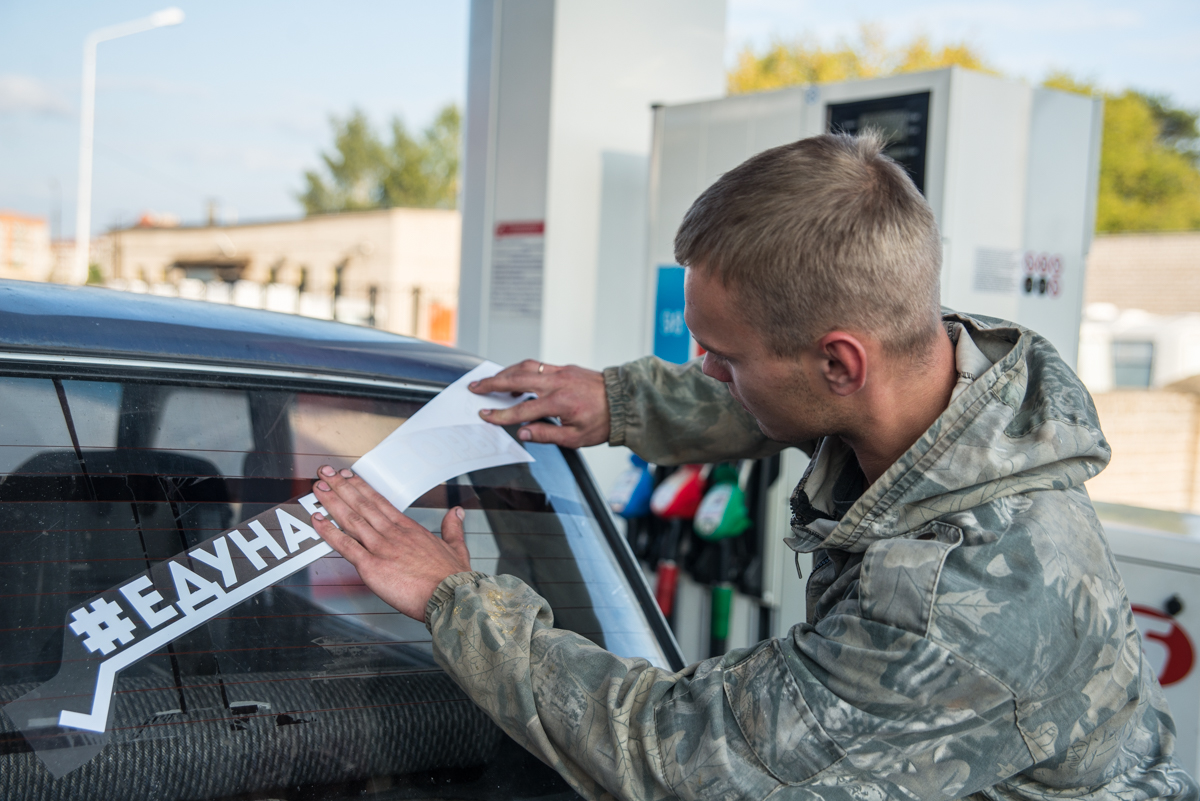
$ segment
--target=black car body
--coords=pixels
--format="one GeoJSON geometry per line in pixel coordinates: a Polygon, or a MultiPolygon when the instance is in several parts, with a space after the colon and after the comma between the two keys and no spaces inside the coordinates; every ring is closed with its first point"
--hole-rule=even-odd
{"type": "MultiPolygon", "coordinates": [[[[70,670],[62,661],[66,614],[91,597],[260,512],[308,492],[318,465],[349,466],[440,390],[480,361],[461,352],[371,329],[239,308],[85,288],[0,281],[0,675],[0,704],[8,704],[70,670]]],[[[7,715],[0,722],[0,797],[7,799],[528,798],[572,795],[563,781],[501,733],[432,661],[428,632],[369,593],[347,562],[335,555],[321,559],[124,670],[117,679],[110,728],[99,741],[49,721],[20,730],[7,715]]],[[[467,538],[476,570],[517,574],[545,596],[556,611],[556,625],[579,632],[611,650],[677,669],[683,662],[637,567],[577,453],[529,444],[537,463],[478,471],[438,486],[416,502],[408,514],[434,531],[449,506],[465,506],[467,538]]]]}

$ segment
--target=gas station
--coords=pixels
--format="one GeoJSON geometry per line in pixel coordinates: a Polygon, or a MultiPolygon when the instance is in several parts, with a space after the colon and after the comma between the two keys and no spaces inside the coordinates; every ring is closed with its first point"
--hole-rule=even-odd
{"type": "MultiPolygon", "coordinates": [[[[465,116],[456,97],[416,139],[396,116],[391,147],[371,131],[371,107],[332,121],[337,156],[320,154],[329,173],[305,171],[304,220],[238,223],[234,213],[195,227],[164,211],[108,232],[98,264],[89,245],[97,43],[181,22],[181,9],[90,31],[84,39],[77,241],[59,259],[80,286],[0,280],[0,501],[4,501],[0,798],[297,798],[462,799],[879,797],[1193,799],[1200,761],[1200,374],[1200,262],[1179,256],[1169,203],[1110,222],[1127,166],[1200,143],[1195,114],[1161,95],[1093,88],[1055,71],[1045,83],[1009,77],[1039,68],[1024,8],[996,63],[968,40],[935,47],[923,33],[896,49],[873,22],[829,49],[826,9],[721,0],[472,0],[465,3],[259,12],[259,41],[287,45],[294,82],[336,79],[337,62],[306,60],[301,27],[320,17],[320,46],[349,31],[366,67],[339,89],[409,103],[464,64],[438,33],[467,31],[465,116]],[[1115,130],[1134,101],[1150,148],[1132,152],[1115,130]],[[750,25],[793,16],[794,42],[750,25]],[[1187,123],[1174,137],[1161,115],[1187,123]]],[[[64,20],[31,13],[24,24],[42,62],[87,13],[64,20]]],[[[889,26],[936,16],[940,38],[961,10],[930,6],[880,14],[889,26]]],[[[250,182],[213,169],[212,184],[250,182]]],[[[106,204],[120,188],[101,175],[106,204]]]]}
{"type": "MultiPolygon", "coordinates": [[[[651,354],[678,364],[700,355],[683,322],[683,268],[674,262],[673,238],[687,208],[721,174],[763,150],[824,132],[879,130],[889,139],[888,154],[906,169],[933,209],[942,237],[942,302],[947,308],[1014,321],[1045,335],[1072,366],[1077,360],[1087,256],[1095,226],[1103,101],[958,68],[725,97],[722,72],[723,2],[660,2],[651,10],[624,0],[584,7],[547,0],[520,3],[478,0],[472,4],[466,138],[459,346],[506,365],[526,358],[598,369],[651,354]],[[637,13],[644,24],[625,27],[622,20],[637,13]]],[[[805,618],[804,581],[811,564],[782,545],[789,528],[788,498],[809,460],[796,448],[757,463],[665,469],[630,461],[626,449],[599,446],[584,452],[601,488],[614,488],[614,506],[625,518],[629,539],[689,662],[780,635],[805,618]],[[746,522],[721,533],[735,499],[746,522]]],[[[1193,633],[1200,630],[1200,541],[1108,518],[1100,510],[1151,659],[1178,722],[1180,760],[1192,772],[1200,762],[1200,677],[1194,669],[1193,633]]]]}

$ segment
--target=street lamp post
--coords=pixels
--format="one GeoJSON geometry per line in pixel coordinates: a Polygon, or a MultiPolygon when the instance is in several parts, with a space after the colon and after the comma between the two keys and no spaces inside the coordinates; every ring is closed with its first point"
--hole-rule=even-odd
{"type": "Polygon", "coordinates": [[[82,284],[87,282],[88,276],[90,241],[90,225],[96,59],[97,45],[102,42],[165,26],[177,25],[184,20],[184,12],[178,8],[172,7],[156,12],[148,17],[99,29],[88,34],[84,40],[78,190],[77,197],[75,251],[71,274],[71,283],[82,284]]]}

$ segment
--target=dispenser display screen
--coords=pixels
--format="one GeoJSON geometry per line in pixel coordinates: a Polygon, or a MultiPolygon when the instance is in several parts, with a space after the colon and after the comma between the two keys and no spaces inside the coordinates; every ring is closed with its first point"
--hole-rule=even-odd
{"type": "Polygon", "coordinates": [[[930,92],[911,94],[827,105],[827,131],[857,134],[870,128],[880,131],[887,140],[886,154],[904,167],[920,191],[925,192],[926,160],[930,92]]]}

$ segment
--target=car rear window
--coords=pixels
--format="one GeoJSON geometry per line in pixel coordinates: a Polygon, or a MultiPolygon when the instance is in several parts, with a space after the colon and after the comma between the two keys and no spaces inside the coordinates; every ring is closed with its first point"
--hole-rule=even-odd
{"type": "MultiPolygon", "coordinates": [[[[5,717],[0,735],[0,796],[30,798],[294,798],[393,797],[530,798],[569,793],[565,784],[501,733],[433,662],[427,630],[377,599],[339,555],[320,560],[122,671],[117,681],[110,727],[99,748],[54,725],[21,733],[5,717]],[[69,752],[91,757],[60,779],[48,772],[44,761],[69,752]]],[[[5,544],[0,556],[0,703],[8,703],[55,677],[62,666],[65,615],[81,602],[275,505],[309,492],[317,466],[348,466],[408,418],[428,398],[355,395],[335,390],[196,385],[150,380],[144,375],[122,380],[82,380],[66,377],[0,376],[0,534],[5,544]]],[[[414,504],[408,514],[435,532],[449,507],[461,504],[474,569],[521,577],[552,603],[557,624],[617,653],[668,666],[641,602],[579,482],[577,457],[551,446],[527,444],[535,462],[469,473],[435,488],[414,504]]]]}

